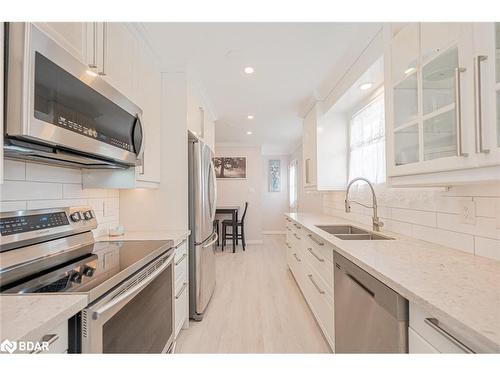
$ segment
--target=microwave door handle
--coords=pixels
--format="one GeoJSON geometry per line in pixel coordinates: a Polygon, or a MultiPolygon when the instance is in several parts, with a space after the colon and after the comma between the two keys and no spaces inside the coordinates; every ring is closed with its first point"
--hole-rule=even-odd
{"type": "MultiPolygon", "coordinates": [[[[137,159],[141,161],[142,169],[142,173],[140,174],[144,174],[144,164],[143,160],[144,156],[145,148],[146,137],[144,129],[142,123],[142,117],[138,112],[136,115],[136,123],[134,129],[133,134],[136,130],[135,127],[139,126],[140,127],[141,139],[141,143],[139,148],[139,152],[137,155],[137,159]]],[[[137,149],[137,148],[134,141],[134,148],[137,149]]]]}
{"type": "Polygon", "coordinates": [[[171,254],[168,258],[163,264],[145,279],[132,288],[121,294],[117,298],[113,299],[104,305],[93,311],[92,318],[93,320],[97,320],[105,313],[121,302],[131,298],[138,293],[143,289],[150,283],[162,272],[170,265],[171,265],[175,254],[171,254]]]}

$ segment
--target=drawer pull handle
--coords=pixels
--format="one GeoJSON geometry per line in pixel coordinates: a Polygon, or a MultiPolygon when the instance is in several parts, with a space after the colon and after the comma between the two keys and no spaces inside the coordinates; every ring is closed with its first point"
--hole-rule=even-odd
{"type": "Polygon", "coordinates": [[[302,240],[301,239],[295,232],[294,235],[298,240],[302,240]]]}
{"type": "Polygon", "coordinates": [[[183,292],[186,288],[187,287],[187,283],[185,282],[184,282],[182,287],[181,288],[179,292],[175,297],[175,299],[179,299],[183,292]]]}
{"type": "Polygon", "coordinates": [[[308,237],[312,240],[317,244],[320,246],[324,246],[324,242],[322,242],[320,241],[310,234],[308,234],[308,237]]]}
{"type": "Polygon", "coordinates": [[[177,266],[182,263],[187,256],[187,255],[185,252],[180,259],[176,262],[175,261],[175,266],[177,266]]]}
{"type": "Polygon", "coordinates": [[[286,245],[290,250],[292,248],[289,243],[286,243],[286,245]]]}
{"type": "MultiPolygon", "coordinates": [[[[46,343],[48,347],[59,339],[59,335],[55,334],[47,334],[42,337],[42,343],[46,343]]],[[[42,347],[39,347],[31,352],[31,354],[37,354],[41,352],[42,352],[42,347]]]]}
{"type": "Polygon", "coordinates": [[[293,225],[298,229],[302,229],[300,228],[302,227],[296,224],[293,225]]]}
{"type": "Polygon", "coordinates": [[[293,254],[293,255],[298,262],[302,262],[301,261],[300,257],[299,259],[296,253],[293,254]]]}
{"type": "Polygon", "coordinates": [[[320,262],[324,262],[324,258],[319,257],[313,250],[312,248],[308,248],[307,250],[320,262]]]}
{"type": "Polygon", "coordinates": [[[434,318],[425,318],[424,321],[427,324],[439,333],[446,337],[447,338],[467,353],[472,353],[470,354],[476,353],[468,347],[453,336],[440,326],[438,319],[434,318]]]}
{"type": "Polygon", "coordinates": [[[317,290],[320,294],[325,294],[325,291],[320,288],[314,279],[312,274],[309,274],[308,277],[317,290]]]}
{"type": "Polygon", "coordinates": [[[286,229],[289,231],[291,231],[291,230],[287,225],[286,229]]]}

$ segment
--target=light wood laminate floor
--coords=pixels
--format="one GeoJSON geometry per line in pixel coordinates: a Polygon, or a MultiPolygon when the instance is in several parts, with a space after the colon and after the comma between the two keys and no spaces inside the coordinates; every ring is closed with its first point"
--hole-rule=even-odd
{"type": "Polygon", "coordinates": [[[181,331],[177,340],[176,353],[326,353],[330,350],[287,265],[286,257],[285,236],[277,235],[264,236],[264,245],[248,245],[244,253],[239,245],[235,254],[230,251],[230,245],[225,252],[217,251],[216,262],[217,269],[216,273],[217,287],[202,322],[190,321],[189,329],[181,331]]]}

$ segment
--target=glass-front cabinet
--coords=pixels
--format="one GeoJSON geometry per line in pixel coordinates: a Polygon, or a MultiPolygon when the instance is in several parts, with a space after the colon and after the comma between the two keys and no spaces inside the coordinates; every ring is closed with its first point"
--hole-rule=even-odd
{"type": "MultiPolygon", "coordinates": [[[[402,176],[418,176],[417,180],[425,184],[426,179],[421,176],[445,172],[467,170],[500,164],[497,153],[500,143],[500,24],[482,24],[460,23],[410,23],[396,30],[390,26],[385,26],[385,84],[386,98],[387,170],[388,176],[401,180],[402,176]],[[485,52],[479,52],[476,45],[479,38],[485,52]]],[[[499,175],[492,176],[491,180],[500,179],[499,175]]],[[[456,181],[457,175],[450,178],[450,182],[456,181]]]]}

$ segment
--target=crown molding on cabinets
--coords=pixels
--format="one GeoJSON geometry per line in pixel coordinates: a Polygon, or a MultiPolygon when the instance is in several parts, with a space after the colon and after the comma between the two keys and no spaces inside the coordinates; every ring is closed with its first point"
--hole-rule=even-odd
{"type": "Polygon", "coordinates": [[[125,24],[127,28],[137,40],[143,43],[139,43],[142,49],[144,45],[147,50],[152,56],[154,60],[154,63],[161,72],[161,61],[160,57],[156,52],[152,45],[150,36],[143,24],[139,22],[126,22],[125,24]]]}

